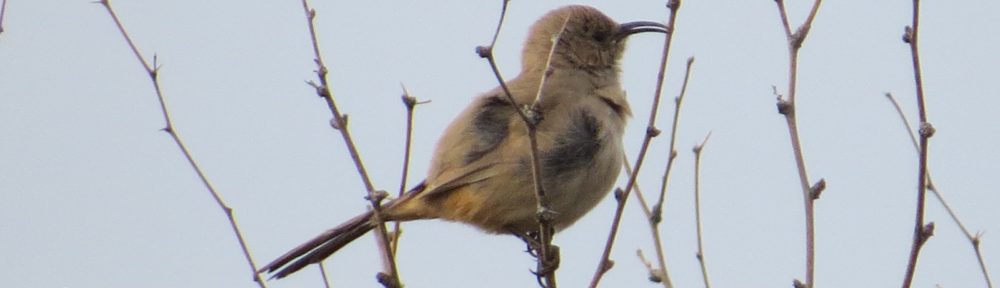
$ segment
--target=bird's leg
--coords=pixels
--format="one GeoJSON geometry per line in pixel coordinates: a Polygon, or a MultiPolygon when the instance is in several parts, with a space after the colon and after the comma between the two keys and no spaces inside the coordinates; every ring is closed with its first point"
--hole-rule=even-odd
{"type": "MultiPolygon", "coordinates": [[[[552,273],[557,270],[560,264],[560,256],[558,247],[549,243],[541,243],[539,239],[539,232],[532,232],[535,245],[537,264],[536,272],[534,272],[539,279],[540,282],[543,277],[552,273]],[[537,255],[541,255],[541,245],[548,245],[547,254],[547,259],[542,259],[537,255]]],[[[550,235],[554,234],[553,231],[549,231],[550,235]]]]}
{"type": "Polygon", "coordinates": [[[525,252],[537,259],[537,247],[539,247],[540,243],[537,236],[537,232],[534,231],[526,232],[511,228],[508,228],[509,232],[513,235],[521,240],[525,243],[527,247],[525,252]]]}
{"type": "Polygon", "coordinates": [[[529,255],[536,259],[537,266],[535,271],[531,271],[537,278],[540,287],[545,287],[543,278],[547,275],[556,271],[560,264],[560,260],[559,251],[557,246],[551,245],[549,247],[548,259],[542,259],[539,257],[541,249],[541,245],[545,245],[539,241],[539,235],[538,231],[529,231],[527,232],[514,229],[508,229],[511,234],[525,242],[529,255]]]}

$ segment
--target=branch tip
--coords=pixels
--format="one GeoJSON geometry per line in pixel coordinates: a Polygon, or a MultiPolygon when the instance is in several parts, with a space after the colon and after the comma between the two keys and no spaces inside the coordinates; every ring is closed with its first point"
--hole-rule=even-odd
{"type": "Polygon", "coordinates": [[[482,58],[492,58],[492,46],[477,46],[475,50],[478,56],[482,58]]]}

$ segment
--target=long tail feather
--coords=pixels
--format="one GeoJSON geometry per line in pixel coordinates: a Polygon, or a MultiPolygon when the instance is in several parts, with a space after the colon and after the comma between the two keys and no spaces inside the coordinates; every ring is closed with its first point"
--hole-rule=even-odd
{"type": "Polygon", "coordinates": [[[372,230],[374,226],[370,219],[374,212],[370,211],[357,216],[338,226],[324,232],[305,243],[298,246],[260,269],[258,273],[279,271],[272,276],[271,279],[277,278],[280,279],[297,271],[310,264],[319,262],[326,258],[347,244],[372,230]]]}

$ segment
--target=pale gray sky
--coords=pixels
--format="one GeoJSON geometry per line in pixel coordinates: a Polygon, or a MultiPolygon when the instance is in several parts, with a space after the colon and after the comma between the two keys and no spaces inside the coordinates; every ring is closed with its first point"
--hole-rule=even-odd
{"type": "MultiPolygon", "coordinates": [[[[86,1],[10,0],[0,40],[0,262],[3,287],[255,287],[228,223],[165,132],[152,86],[101,6],[86,1]]],[[[257,263],[265,263],[301,242],[365,210],[364,191],[341,140],[328,126],[329,112],[305,81],[314,78],[307,28],[300,1],[117,1],[113,2],[143,53],[160,58],[162,84],[177,127],[207,174],[236,213],[257,263]]],[[[680,12],[658,127],[667,131],[686,57],[697,57],[681,120],[676,161],[662,230],[671,274],[677,287],[702,286],[695,253],[691,146],[713,131],[701,163],[706,258],[716,287],[790,287],[792,279],[804,277],[802,202],[784,120],[776,111],[771,85],[786,90],[787,56],[777,10],[772,0],[685,1],[680,12]]],[[[883,92],[894,92],[912,118],[916,115],[909,51],[900,38],[910,19],[911,1],[826,1],[801,52],[798,112],[807,163],[813,179],[825,178],[829,186],[817,203],[818,287],[895,287],[901,282],[910,243],[916,187],[916,154],[883,92]]],[[[474,54],[474,47],[488,43],[497,19],[501,1],[316,1],[319,35],[335,95],[350,121],[363,157],[379,189],[397,191],[405,112],[399,100],[401,82],[419,99],[434,101],[418,107],[411,184],[420,181],[438,134],[472,97],[497,85],[486,63],[474,54]]],[[[996,124],[1000,101],[996,1],[924,1],[920,36],[929,116],[937,130],[929,148],[934,180],[972,231],[986,231],[982,245],[987,261],[1000,268],[1000,198],[993,183],[1000,172],[1000,125],[996,124]]],[[[460,224],[428,221],[406,224],[398,264],[407,287],[533,287],[533,261],[517,238],[488,235],[460,224]]],[[[971,248],[937,202],[928,201],[927,219],[937,223],[936,233],[923,250],[914,287],[985,287],[971,248]]],[[[558,280],[565,288],[586,286],[596,266],[615,204],[609,198],[581,221],[555,238],[563,254],[558,280]]],[[[658,34],[632,37],[623,65],[623,81],[636,114],[628,129],[628,153],[635,156],[649,110],[662,39],[658,34]]],[[[630,205],[613,256],[616,264],[603,281],[606,287],[654,287],[634,253],[638,248],[653,256],[649,231],[637,206],[630,205]]],[[[495,53],[507,78],[518,72],[520,47],[528,27],[537,17],[567,1],[513,1],[495,53]]],[[[325,262],[336,287],[378,287],[373,277],[379,268],[372,237],[364,237],[325,262]]],[[[644,20],[665,21],[664,1],[584,1],[620,21],[644,20]]],[[[669,144],[667,134],[656,139],[640,182],[648,194],[657,190],[669,144]]],[[[321,287],[316,267],[269,285],[273,287],[321,287]]],[[[789,1],[793,22],[801,22],[811,1],[789,1]]]]}

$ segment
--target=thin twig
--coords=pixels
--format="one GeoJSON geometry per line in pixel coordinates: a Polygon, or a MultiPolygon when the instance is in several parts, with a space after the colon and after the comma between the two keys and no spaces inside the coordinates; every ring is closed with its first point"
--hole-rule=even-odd
{"type": "MultiPolygon", "coordinates": [[[[553,44],[547,56],[546,63],[534,101],[527,109],[531,122],[524,118],[528,134],[530,148],[529,150],[532,161],[532,171],[536,200],[537,219],[539,223],[539,262],[545,270],[539,269],[539,273],[544,273],[545,287],[556,288],[555,267],[551,265],[558,256],[556,248],[552,244],[554,230],[551,225],[550,221],[554,214],[542,185],[540,156],[537,137],[537,125],[541,117],[537,107],[543,96],[546,81],[550,75],[549,71],[552,59],[569,18],[566,18],[559,31],[552,40],[553,44]]],[[[512,105],[516,106],[512,96],[508,94],[512,105]]]]}
{"type": "MultiPolygon", "coordinates": [[[[402,197],[405,191],[408,175],[409,166],[411,152],[412,136],[414,109],[416,105],[426,103],[428,102],[418,102],[416,98],[411,96],[406,87],[401,84],[403,92],[402,101],[407,111],[406,127],[404,147],[404,152],[401,176],[400,184],[398,190],[398,197],[402,197]]],[[[396,221],[393,225],[393,231],[391,234],[393,256],[398,253],[398,244],[402,232],[400,222],[396,221]]]]}
{"type": "MultiPolygon", "coordinates": [[[[660,262],[661,268],[655,268],[644,256],[641,249],[637,250],[638,255],[640,259],[645,265],[649,273],[649,280],[655,283],[660,283],[668,288],[670,284],[663,280],[667,278],[665,266],[665,260],[659,226],[652,223],[653,215],[638,183],[633,186],[634,193],[646,218],[645,218],[650,225],[650,230],[654,245],[660,262]]],[[[623,166],[626,172],[626,176],[631,177],[633,172],[628,159],[625,155],[623,162],[623,166]]],[[[616,194],[616,196],[621,196],[616,194]]]]}
{"type": "MultiPolygon", "coordinates": [[[[669,10],[668,22],[666,26],[668,31],[665,37],[653,100],[644,138],[642,143],[635,164],[633,166],[635,170],[630,176],[625,188],[622,196],[618,198],[617,206],[610,230],[597,268],[593,276],[589,287],[593,288],[597,287],[604,274],[611,269],[613,263],[610,256],[628,197],[635,183],[640,170],[653,137],[659,135],[661,131],[655,127],[655,122],[662,93],[662,87],[664,82],[671,42],[675,29],[676,16],[681,4],[681,0],[669,0],[666,6],[669,10]]],[[[667,279],[664,279],[668,288],[672,286],[667,279]]]]}
{"type": "Polygon", "coordinates": [[[668,151],[669,155],[662,181],[658,201],[653,207],[652,211],[654,215],[653,221],[657,223],[661,222],[662,214],[662,206],[665,200],[670,172],[677,154],[675,147],[676,143],[676,137],[679,125],[680,113],[684,97],[686,93],[688,81],[691,73],[691,68],[694,61],[694,57],[689,57],[686,65],[684,78],[679,96],[675,98],[675,107],[671,129],[671,136],[668,151]]]}
{"type": "MultiPolygon", "coordinates": [[[[553,231],[550,221],[552,214],[541,180],[539,151],[537,141],[537,125],[541,118],[536,107],[542,96],[542,92],[548,73],[543,72],[535,100],[526,110],[519,107],[502,76],[496,63],[493,51],[507,11],[509,0],[502,1],[501,14],[490,45],[485,47],[479,46],[476,50],[480,57],[486,58],[506,97],[525,125],[530,143],[529,151],[532,162],[533,185],[536,198],[537,211],[537,219],[540,227],[538,233],[539,247],[534,247],[537,251],[539,267],[544,269],[539,269],[540,277],[544,277],[544,283],[540,283],[545,287],[552,288],[557,287],[555,273],[557,267],[550,264],[558,257],[556,248],[551,244],[553,231]]],[[[543,71],[548,71],[552,55],[562,31],[562,28],[555,38],[543,71]]]]}
{"type": "Polygon", "coordinates": [[[641,249],[637,249],[636,253],[638,258],[642,262],[649,272],[649,281],[656,283],[663,283],[662,279],[663,279],[662,273],[660,269],[655,268],[649,260],[645,256],[641,249]]]}
{"type": "MultiPolygon", "coordinates": [[[[928,167],[926,172],[927,174],[927,190],[932,192],[945,209],[951,218],[959,227],[974,249],[979,264],[986,283],[988,288],[992,288],[993,284],[983,257],[980,251],[981,233],[972,234],[960,219],[956,213],[944,198],[933,181],[928,167]]],[[[885,93],[886,98],[890,101],[905,127],[915,150],[919,156],[920,147],[917,137],[910,123],[895,97],[890,93],[885,93]]]]}
{"type": "Polygon", "coordinates": [[[381,216],[381,201],[388,195],[383,191],[376,190],[361,160],[360,155],[350,133],[346,114],[342,114],[336,104],[328,84],[327,78],[328,70],[322,59],[315,29],[315,23],[316,11],[309,6],[307,0],[303,0],[302,4],[306,15],[313,50],[317,67],[316,73],[320,82],[319,84],[312,81],[308,82],[316,91],[319,96],[324,99],[332,115],[331,126],[339,131],[367,191],[367,197],[374,212],[372,217],[376,227],[375,229],[379,252],[383,263],[383,271],[376,277],[384,287],[401,287],[402,283],[399,278],[393,252],[387,235],[387,231],[381,216]]]}
{"type": "Polygon", "coordinates": [[[795,280],[795,286],[801,286],[809,288],[814,286],[815,255],[814,202],[825,185],[825,181],[821,180],[811,187],[806,168],[797,126],[795,107],[795,103],[797,80],[797,70],[798,52],[809,31],[821,4],[821,0],[815,0],[809,15],[805,22],[793,32],[789,22],[788,17],[783,0],[776,0],[781,20],[786,36],[789,58],[788,99],[783,99],[778,95],[778,112],[785,116],[798,173],[804,201],[806,235],[805,239],[806,253],[806,279],[805,283],[795,280]]]}
{"type": "Polygon", "coordinates": [[[324,286],[325,288],[329,288],[331,287],[325,268],[325,266],[322,261],[317,263],[322,277],[324,286]]]}
{"type": "Polygon", "coordinates": [[[700,163],[703,149],[712,133],[710,131],[701,143],[696,145],[693,149],[693,153],[695,154],[694,189],[695,210],[696,230],[698,245],[698,250],[696,257],[699,262],[705,286],[707,288],[711,287],[708,274],[703,244],[703,240],[700,198],[700,163]]]}
{"type": "Polygon", "coordinates": [[[918,43],[919,13],[919,0],[913,0],[912,24],[905,29],[903,41],[909,45],[911,52],[918,110],[919,125],[919,143],[918,186],[913,238],[911,249],[902,287],[907,288],[911,286],[917,263],[919,253],[923,245],[933,233],[933,222],[924,224],[925,199],[928,179],[927,167],[928,163],[928,149],[929,139],[934,133],[934,128],[928,121],[926,110],[919,57],[918,43]]]}
{"type": "Polygon", "coordinates": [[[1,35],[4,31],[3,26],[3,21],[6,10],[6,0],[0,0],[0,33],[1,35]]]}
{"type": "Polygon", "coordinates": [[[251,269],[255,281],[261,288],[266,288],[266,284],[256,272],[257,268],[254,262],[247,244],[235,219],[233,209],[226,204],[221,196],[216,190],[195,160],[174,126],[158,80],[158,71],[159,67],[156,62],[156,56],[154,55],[152,65],[142,55],[137,47],[134,43],[108,0],[103,0],[98,2],[105,7],[118,29],[125,39],[134,54],[143,66],[151,80],[160,105],[162,116],[166,125],[162,130],[168,133],[180,150],[191,167],[196,173],[202,183],[210,193],[216,203],[226,215],[230,225],[239,243],[245,258],[251,269]]]}
{"type": "MultiPolygon", "coordinates": [[[[634,185],[643,210],[646,214],[648,223],[652,233],[659,266],[660,280],[655,282],[661,283],[666,287],[673,287],[666,264],[665,255],[659,227],[662,220],[662,208],[665,200],[669,177],[673,162],[677,155],[675,148],[676,136],[679,125],[679,116],[683,101],[689,81],[691,68],[695,58],[691,57],[687,60],[684,77],[680,94],[675,100],[675,109],[671,127],[671,136],[669,148],[670,153],[662,180],[658,202],[650,208],[641,194],[638,189],[638,185],[634,185]]],[[[631,168],[627,163],[623,163],[629,176],[631,174],[631,168]]]]}

